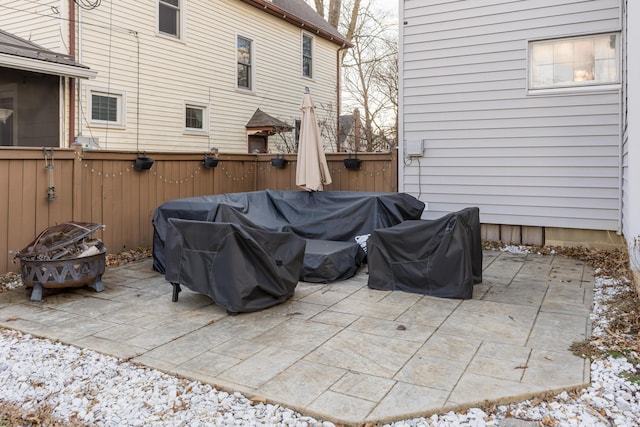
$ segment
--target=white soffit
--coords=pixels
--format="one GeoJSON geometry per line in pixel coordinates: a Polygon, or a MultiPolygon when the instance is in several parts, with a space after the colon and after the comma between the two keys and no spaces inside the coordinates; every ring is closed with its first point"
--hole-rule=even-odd
{"type": "Polygon", "coordinates": [[[0,53],[0,67],[4,67],[27,71],[75,78],[92,79],[96,77],[97,72],[88,68],[28,58],[2,53],[0,53]]]}

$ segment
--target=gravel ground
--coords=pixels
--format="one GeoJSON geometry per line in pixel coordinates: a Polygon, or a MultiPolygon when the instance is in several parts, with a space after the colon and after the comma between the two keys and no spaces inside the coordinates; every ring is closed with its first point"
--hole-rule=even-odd
{"type": "MultiPolygon", "coordinates": [[[[208,385],[171,376],[164,373],[92,351],[69,346],[6,329],[0,329],[0,426],[41,426],[45,425],[78,426],[314,426],[330,427],[332,423],[314,419],[289,409],[259,401],[252,401],[239,394],[219,391],[208,385]]],[[[439,414],[431,417],[405,420],[385,425],[391,427],[428,426],[496,426],[512,424],[514,420],[536,421],[530,425],[549,426],[640,426],[640,355],[635,345],[638,338],[621,336],[615,340],[629,343],[623,351],[599,348],[601,356],[594,359],[591,365],[592,385],[576,393],[563,393],[513,404],[470,409],[466,412],[439,414]]],[[[624,278],[596,277],[593,318],[593,335],[595,339],[612,333],[611,305],[622,292],[629,293],[631,284],[624,278]]],[[[20,286],[19,280],[5,279],[5,286],[20,286]]],[[[501,250],[522,251],[522,248],[506,247],[501,250]]]]}

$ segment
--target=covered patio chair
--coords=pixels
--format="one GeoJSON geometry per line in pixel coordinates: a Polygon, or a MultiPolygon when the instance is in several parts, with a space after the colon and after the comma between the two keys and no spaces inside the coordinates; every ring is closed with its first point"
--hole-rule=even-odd
{"type": "Polygon", "coordinates": [[[171,218],[168,222],[168,226],[165,250],[166,262],[165,279],[173,284],[173,301],[177,301],[181,284],[196,292],[210,296],[216,304],[224,308],[231,314],[261,310],[284,302],[292,296],[300,276],[306,243],[304,239],[290,232],[279,232],[267,231],[230,223],[199,221],[171,218]]]}
{"type": "Polygon", "coordinates": [[[473,296],[473,284],[482,282],[482,252],[480,234],[479,209],[473,206],[435,220],[408,220],[392,227],[374,230],[367,242],[369,275],[368,286],[373,289],[386,290],[399,290],[439,297],[469,299],[473,296]]]}

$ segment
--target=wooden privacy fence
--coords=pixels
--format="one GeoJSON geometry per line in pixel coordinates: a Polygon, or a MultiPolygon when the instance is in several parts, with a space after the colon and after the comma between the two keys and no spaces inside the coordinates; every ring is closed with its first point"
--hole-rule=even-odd
{"type": "MultiPolygon", "coordinates": [[[[106,229],[94,236],[102,239],[110,252],[114,253],[137,247],[151,247],[153,232],[151,220],[155,208],[167,200],[204,195],[261,190],[295,190],[296,155],[285,155],[286,163],[284,168],[271,167],[271,154],[221,154],[217,168],[205,168],[202,164],[204,154],[153,152],[146,153],[156,161],[149,171],[137,171],[133,166],[136,154],[132,152],[88,151],[69,149],[43,149],[4,147],[0,151],[0,274],[19,269],[19,261],[14,262],[10,251],[18,251],[31,242],[38,234],[49,226],[69,221],[78,221],[104,224],[106,229]],[[53,187],[55,191],[48,192],[49,187],[53,187]]],[[[357,156],[362,160],[360,170],[347,170],[343,162],[347,153],[326,153],[333,182],[324,190],[392,192],[397,191],[397,151],[382,153],[364,153],[357,156]]]]}

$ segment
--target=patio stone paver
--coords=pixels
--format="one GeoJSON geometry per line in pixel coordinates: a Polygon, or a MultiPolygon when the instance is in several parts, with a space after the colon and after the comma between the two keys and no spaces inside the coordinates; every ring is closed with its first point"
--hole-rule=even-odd
{"type": "Polygon", "coordinates": [[[178,372],[189,372],[196,376],[203,374],[212,377],[218,376],[219,375],[226,370],[242,362],[243,358],[237,358],[230,355],[226,355],[211,351],[207,351],[196,356],[175,367],[178,372]]]}
{"type": "Polygon", "coordinates": [[[551,391],[581,388],[589,382],[589,361],[572,355],[568,349],[572,342],[587,338],[591,330],[590,315],[593,298],[594,272],[581,261],[556,256],[483,251],[483,282],[475,286],[472,300],[444,299],[409,293],[367,289],[367,266],[362,267],[354,278],[330,284],[299,283],[294,296],[288,302],[262,311],[231,316],[207,297],[183,288],[178,302],[171,302],[172,288],[159,273],[152,271],[150,260],[108,269],[104,276],[105,292],[99,293],[87,288],[48,291],[41,302],[32,302],[23,288],[0,294],[0,325],[120,357],[177,375],[206,382],[226,391],[238,391],[250,397],[259,397],[321,419],[347,425],[393,421],[482,404],[486,399],[498,402],[516,401],[551,391]]]}
{"type": "Polygon", "coordinates": [[[446,401],[449,392],[433,388],[425,387],[410,383],[398,382],[392,389],[380,402],[374,409],[368,417],[372,419],[388,420],[413,417],[425,412],[425,410],[430,411],[436,410],[443,407],[446,401]]]}
{"type": "Polygon", "coordinates": [[[291,402],[291,405],[297,407],[305,407],[315,400],[334,383],[344,376],[347,371],[343,369],[303,360],[299,360],[256,390],[257,395],[270,396],[277,400],[291,402]]]}
{"type": "Polygon", "coordinates": [[[255,388],[259,387],[301,359],[304,353],[292,350],[289,350],[274,346],[270,346],[263,349],[259,352],[245,359],[239,363],[222,372],[219,376],[221,378],[255,388]]]}
{"type": "Polygon", "coordinates": [[[467,300],[462,303],[441,326],[440,330],[444,333],[466,337],[493,340],[499,342],[524,345],[535,322],[538,311],[538,307],[500,303],[489,301],[467,300]]]}
{"type": "Polygon", "coordinates": [[[409,341],[401,340],[394,338],[383,337],[349,330],[344,330],[306,356],[305,360],[313,361],[355,371],[388,378],[392,378],[395,373],[399,371],[415,352],[419,348],[419,344],[409,341]]]}
{"type": "Polygon", "coordinates": [[[307,409],[313,413],[321,414],[338,413],[342,414],[347,419],[358,420],[365,419],[370,412],[375,408],[377,402],[357,397],[336,392],[332,390],[327,390],[315,400],[311,404],[304,408],[296,408],[299,409],[307,409]]]}
{"type": "Polygon", "coordinates": [[[331,391],[345,395],[376,402],[382,399],[396,383],[396,381],[380,377],[351,371],[347,371],[340,379],[331,386],[331,391]]]}

